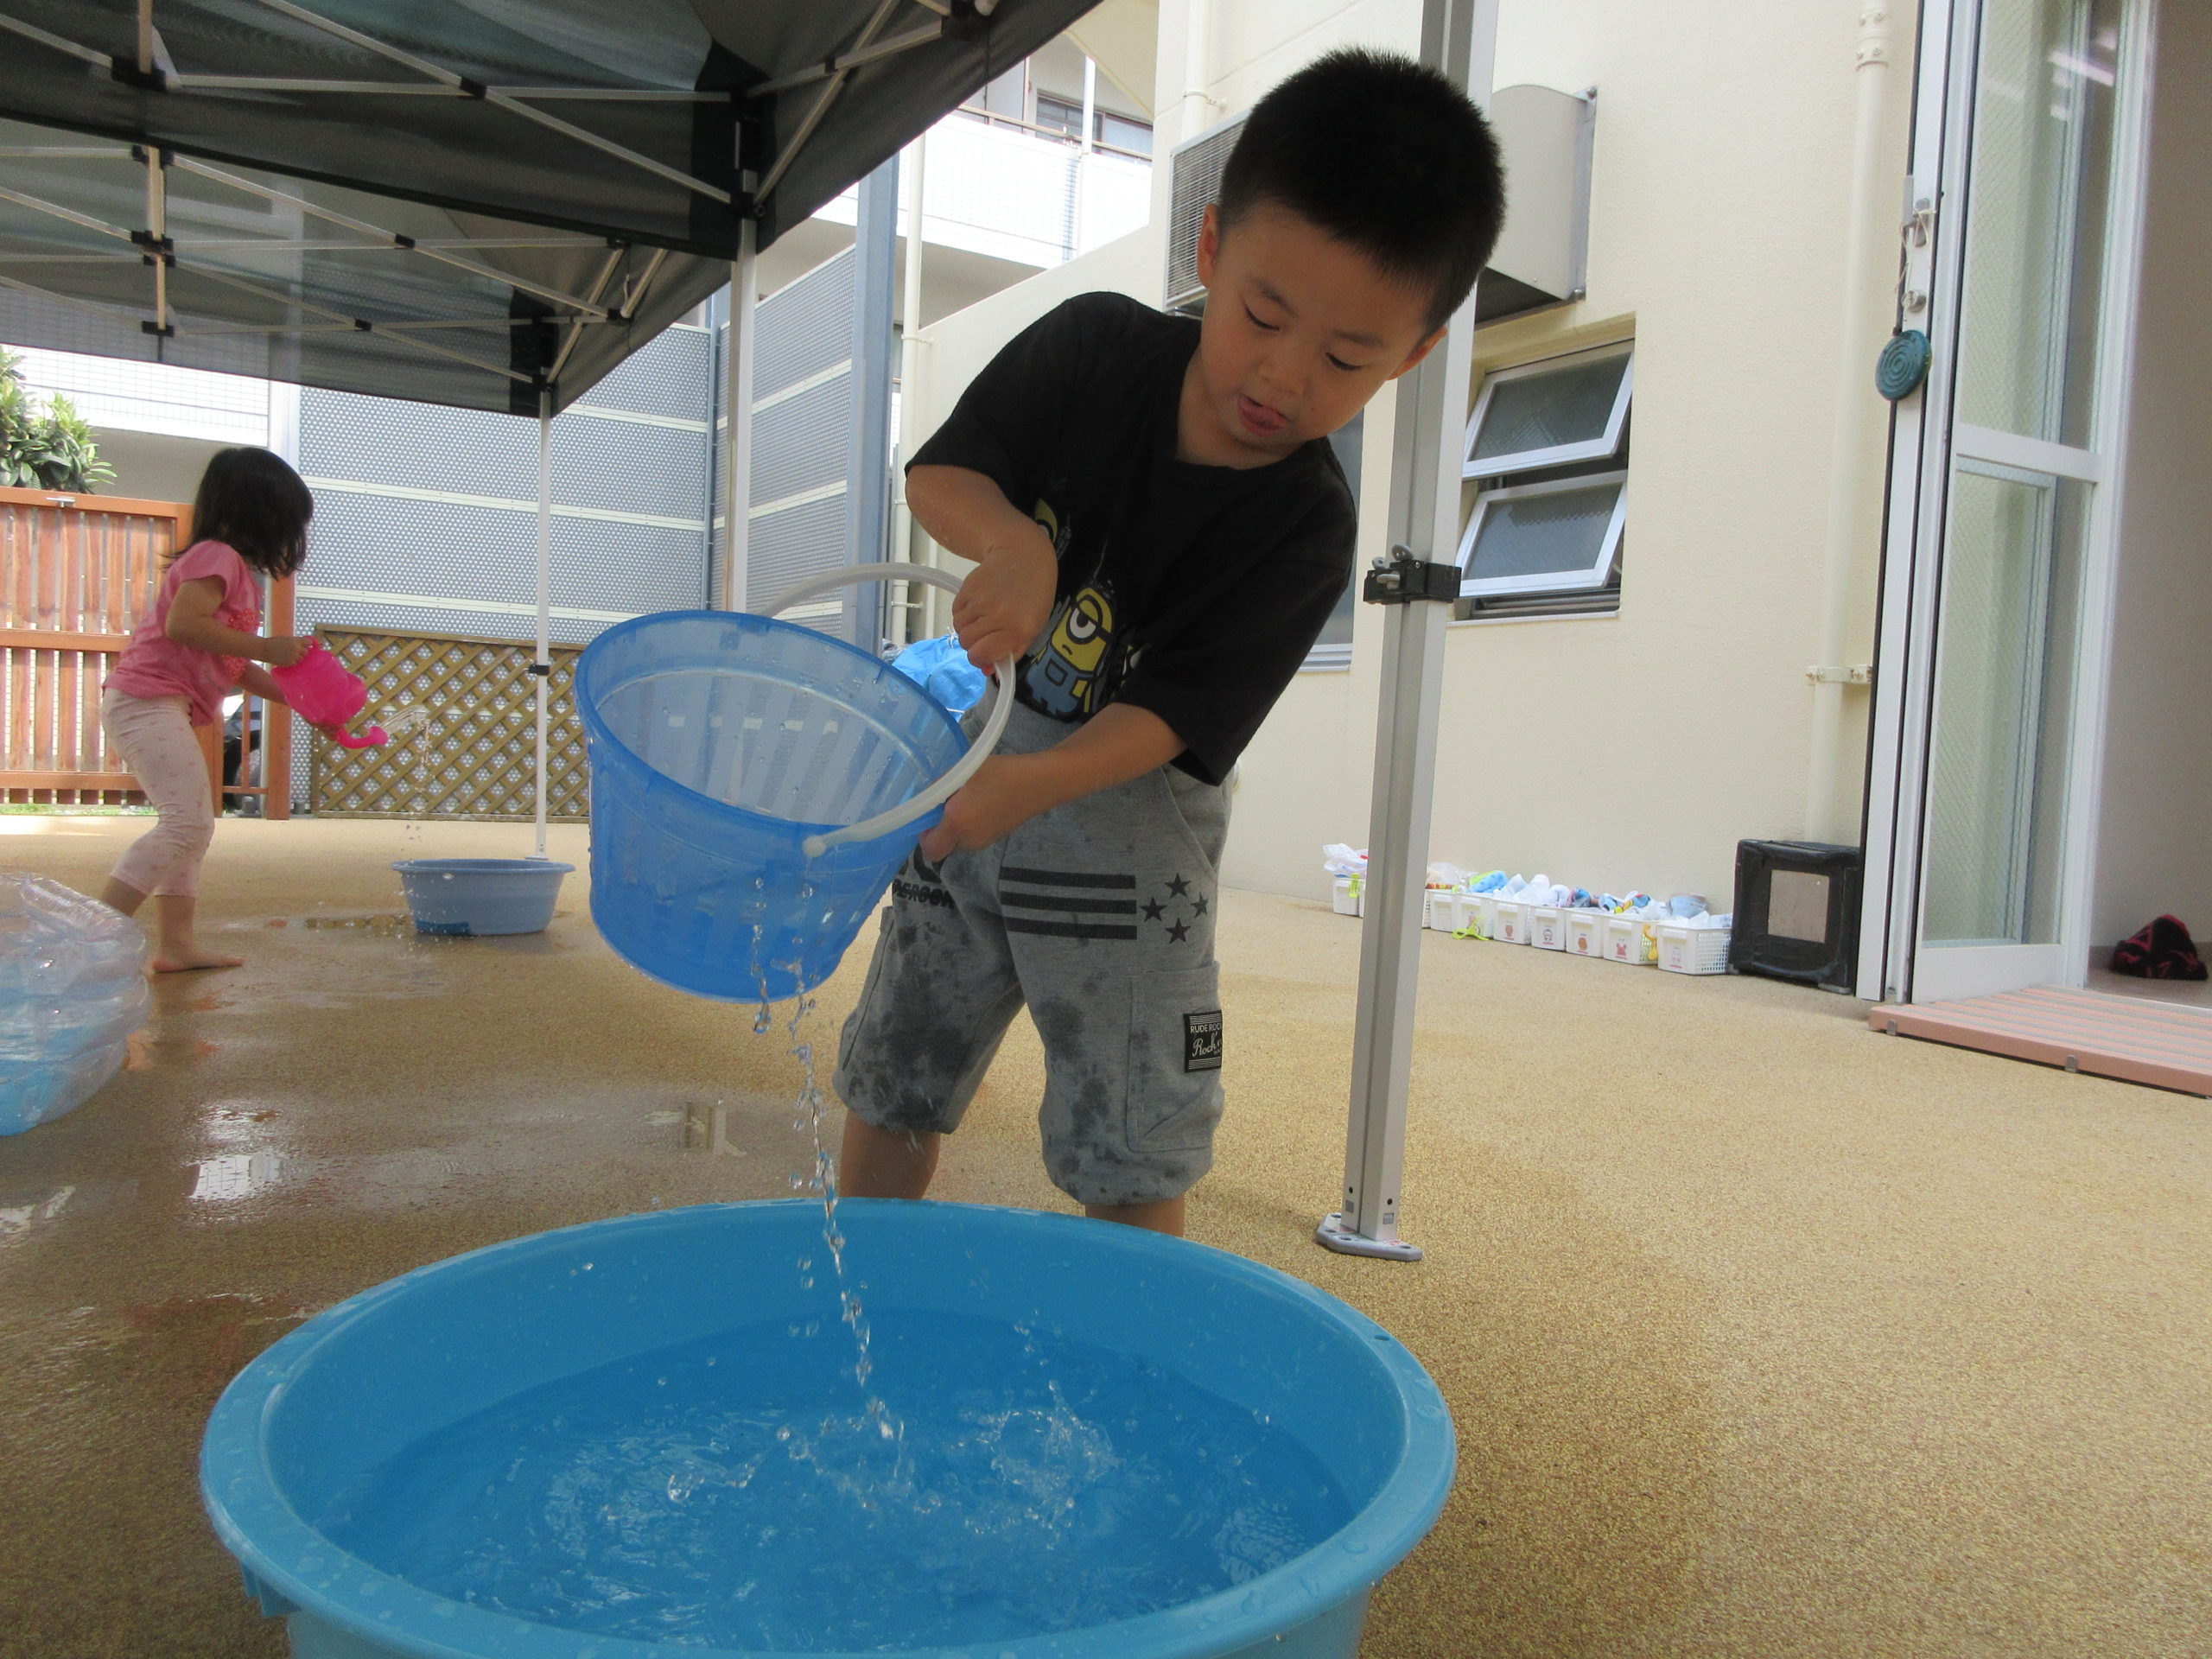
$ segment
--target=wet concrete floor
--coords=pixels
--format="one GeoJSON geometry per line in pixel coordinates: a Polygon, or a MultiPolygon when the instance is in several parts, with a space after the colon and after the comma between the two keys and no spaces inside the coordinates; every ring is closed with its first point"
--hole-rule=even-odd
{"type": "MultiPolygon", "coordinates": [[[[1364,1659],[1866,1658],[2183,1659],[2212,1646],[2212,1109],[2202,1100],[1872,1033],[1861,1004],[1766,981],[1681,977],[1426,935],[1403,1214],[1427,1259],[1409,1268],[1327,1255],[1310,1241],[1341,1171],[1359,929],[1311,903],[1230,892],[1221,912],[1230,1110],[1191,1211],[1192,1233],[1341,1294],[1400,1335],[1445,1390],[1459,1433],[1459,1482],[1437,1530],[1376,1592],[1364,1659]]],[[[0,1659],[266,1659],[283,1640],[245,1599],[198,1505],[194,1463],[207,1412],[230,1375],[298,1319],[409,1268],[518,1234],[666,1205],[785,1196],[809,1153],[791,1118],[800,1072],[780,1032],[648,982],[611,957],[589,924],[580,874],[546,934],[508,941],[431,940],[406,929],[391,858],[526,854],[525,827],[226,821],[202,898],[214,939],[250,958],[242,970],[163,982],[132,1066],[76,1113],[0,1145],[0,1659]]],[[[1039,1048],[1020,1020],[944,1160],[939,1197],[1068,1209],[1039,1167],[1039,1048]]],[[[0,817],[0,860],[92,888],[138,824],[0,817]]],[[[864,946],[826,990],[805,1034],[826,1050],[866,971],[864,946]]],[[[582,831],[560,830],[554,854],[583,864],[582,831]]]]}

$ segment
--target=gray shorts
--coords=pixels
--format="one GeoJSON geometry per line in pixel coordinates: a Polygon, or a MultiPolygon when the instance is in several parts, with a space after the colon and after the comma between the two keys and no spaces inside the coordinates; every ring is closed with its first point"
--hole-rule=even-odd
{"type": "MultiPolygon", "coordinates": [[[[849,1109],[880,1129],[949,1133],[957,1127],[1018,1009],[1027,1004],[1046,1052],[1046,1086],[1039,1114],[1046,1169],[1056,1185],[1081,1204],[1123,1205],[1170,1199],[1189,1189],[1211,1166],[1212,1135],[1222,1109],[1223,1026],[1214,946],[1218,861],[1227,827],[1227,792],[1167,766],[1039,816],[983,852],[955,854],[934,868],[916,855],[893,883],[866,988],[842,1035],[833,1086],[849,1109]]],[[[1028,753],[1060,742],[1071,728],[1017,705],[998,752],[1028,753]]]]}

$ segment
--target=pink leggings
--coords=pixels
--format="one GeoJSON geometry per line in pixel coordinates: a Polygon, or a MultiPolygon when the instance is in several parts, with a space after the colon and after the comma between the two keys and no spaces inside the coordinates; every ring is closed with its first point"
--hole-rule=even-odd
{"type": "Polygon", "coordinates": [[[110,741],[158,812],[158,823],[128,849],[111,872],[111,877],[143,893],[173,896],[194,896],[200,862],[213,835],[214,810],[207,760],[190,723],[188,700],[181,696],[143,699],[110,686],[102,696],[102,723],[110,741]]]}

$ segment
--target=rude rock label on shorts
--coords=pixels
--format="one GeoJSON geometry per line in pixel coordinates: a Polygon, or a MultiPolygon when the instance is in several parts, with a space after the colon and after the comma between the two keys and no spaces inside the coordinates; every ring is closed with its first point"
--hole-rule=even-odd
{"type": "Polygon", "coordinates": [[[1221,1010],[1187,1014],[1185,1017],[1185,1071],[1190,1072],[1221,1069],[1223,1062],[1224,1024],[1221,1010]]]}

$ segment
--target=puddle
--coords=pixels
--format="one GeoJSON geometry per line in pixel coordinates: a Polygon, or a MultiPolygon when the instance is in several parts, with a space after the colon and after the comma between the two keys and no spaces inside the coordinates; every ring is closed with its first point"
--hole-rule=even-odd
{"type": "Polygon", "coordinates": [[[49,1190],[0,1193],[0,1243],[33,1233],[66,1215],[73,1218],[94,1214],[116,1203],[136,1198],[139,1183],[130,1180],[60,1185],[49,1190]]]}
{"type": "Polygon", "coordinates": [[[68,1205],[77,1189],[73,1185],[64,1185],[48,1193],[26,1202],[0,1204],[0,1238],[25,1232],[59,1216],[68,1205]]]}
{"type": "Polygon", "coordinates": [[[195,1180],[188,1198],[196,1203],[221,1205],[242,1201],[276,1184],[283,1175],[285,1160],[279,1152],[266,1149],[251,1153],[228,1154],[199,1160],[194,1164],[195,1180]]]}

